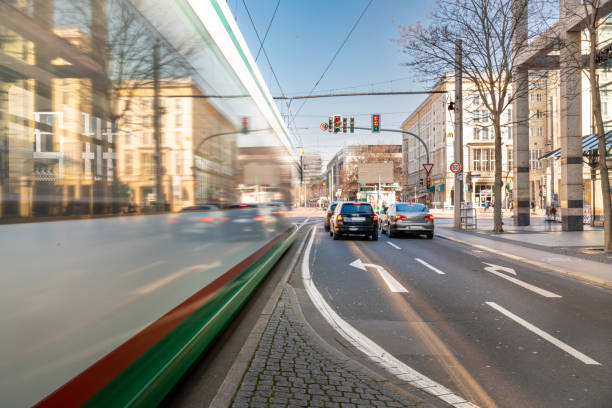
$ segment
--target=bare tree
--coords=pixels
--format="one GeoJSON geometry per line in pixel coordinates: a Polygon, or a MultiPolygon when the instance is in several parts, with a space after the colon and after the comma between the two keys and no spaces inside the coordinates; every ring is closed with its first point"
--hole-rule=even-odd
{"type": "MultiPolygon", "coordinates": [[[[600,177],[604,215],[604,252],[612,252],[612,218],[610,184],[608,167],[606,162],[607,150],[605,138],[606,134],[603,117],[601,91],[611,84],[600,84],[599,71],[604,60],[600,60],[599,53],[601,49],[609,48],[612,44],[612,39],[603,35],[602,28],[611,23],[611,15],[603,13],[601,0],[583,0],[581,5],[571,10],[566,10],[565,19],[582,19],[583,23],[582,41],[586,43],[587,47],[580,47],[588,53],[585,59],[581,51],[575,52],[573,60],[576,69],[580,69],[589,80],[592,115],[594,132],[598,139],[597,159],[600,177]]],[[[559,41],[560,47],[571,47],[560,38],[559,41]]]]}
{"type": "MultiPolygon", "coordinates": [[[[532,33],[526,36],[516,36],[523,20],[528,18],[529,9],[526,2],[517,2],[523,7],[517,7],[517,3],[507,0],[439,0],[430,17],[429,26],[399,26],[400,39],[397,41],[410,58],[406,65],[429,81],[439,81],[455,68],[455,41],[461,38],[463,45],[463,77],[475,90],[487,111],[494,131],[495,160],[494,197],[494,232],[503,232],[502,221],[502,131],[503,121],[502,114],[513,102],[517,98],[523,96],[518,92],[512,92],[512,70],[517,56],[528,46],[529,38],[538,33],[532,33]]],[[[542,8],[536,8],[540,19],[542,8]]],[[[523,88],[527,93],[529,87],[526,83],[523,88]]]]}

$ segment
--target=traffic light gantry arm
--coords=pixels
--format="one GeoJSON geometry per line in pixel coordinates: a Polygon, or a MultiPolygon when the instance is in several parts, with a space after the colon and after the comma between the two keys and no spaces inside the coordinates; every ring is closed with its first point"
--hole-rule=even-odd
{"type": "MultiPolygon", "coordinates": [[[[381,127],[380,131],[383,132],[390,132],[408,134],[418,139],[421,143],[425,149],[426,153],[426,157],[427,163],[430,163],[429,150],[424,140],[414,133],[410,132],[411,131],[392,129],[382,129],[381,127]]],[[[359,127],[355,127],[355,129],[362,130],[367,130],[371,131],[371,128],[359,127]]]]}

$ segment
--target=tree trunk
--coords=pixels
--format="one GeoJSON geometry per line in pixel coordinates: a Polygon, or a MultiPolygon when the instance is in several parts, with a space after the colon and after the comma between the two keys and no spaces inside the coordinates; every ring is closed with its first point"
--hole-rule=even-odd
{"type": "Polygon", "coordinates": [[[495,171],[493,193],[494,191],[494,227],[493,231],[497,233],[503,233],[502,202],[502,189],[501,185],[502,181],[502,155],[501,136],[500,115],[495,115],[493,126],[495,133],[495,145],[494,149],[495,159],[495,171]]]}
{"type": "MultiPolygon", "coordinates": [[[[591,101],[596,127],[596,132],[598,139],[599,165],[602,195],[604,222],[604,251],[609,253],[612,252],[612,218],[609,174],[606,159],[605,133],[601,108],[601,102],[599,84],[596,69],[597,67],[595,59],[597,48],[597,27],[589,27],[590,41],[589,76],[591,91],[591,101]]],[[[593,208],[595,203],[593,201],[593,208]]]]}

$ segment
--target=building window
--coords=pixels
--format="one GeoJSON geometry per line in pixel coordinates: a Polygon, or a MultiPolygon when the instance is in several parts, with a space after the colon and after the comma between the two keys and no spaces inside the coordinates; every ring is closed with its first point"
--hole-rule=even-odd
{"type": "Polygon", "coordinates": [[[477,110],[476,109],[473,113],[473,121],[477,123],[478,121],[479,123],[480,117],[480,112],[477,110]]]}
{"type": "Polygon", "coordinates": [[[472,150],[472,171],[492,172],[494,171],[495,163],[494,151],[493,148],[479,148],[472,150]]]}
{"type": "Polygon", "coordinates": [[[175,127],[182,127],[183,125],[183,119],[182,115],[176,115],[175,118],[175,127]]]}
{"type": "Polygon", "coordinates": [[[482,131],[482,140],[488,140],[489,138],[489,128],[483,128],[482,131]]]}
{"type": "Polygon", "coordinates": [[[536,94],[536,100],[539,102],[543,101],[542,100],[542,95],[543,94],[540,93],[536,94]]]}
{"type": "Polygon", "coordinates": [[[180,98],[176,98],[175,101],[175,110],[179,111],[182,110],[183,106],[183,100],[180,98]]]}
{"type": "Polygon", "coordinates": [[[480,104],[479,95],[477,94],[475,95],[474,95],[473,99],[473,103],[474,105],[478,105],[480,104]]]}
{"type": "Polygon", "coordinates": [[[607,115],[608,112],[607,107],[607,102],[602,102],[601,105],[603,115],[607,115]]]}
{"type": "Polygon", "coordinates": [[[510,148],[508,148],[507,151],[507,172],[513,171],[513,150],[510,148]]]}
{"type": "Polygon", "coordinates": [[[481,121],[486,122],[488,122],[488,112],[486,110],[482,110],[481,113],[481,121]]]}
{"type": "Polygon", "coordinates": [[[144,175],[153,175],[153,155],[149,153],[141,153],[141,167],[144,175]]]}
{"type": "Polygon", "coordinates": [[[480,165],[481,155],[481,149],[474,149],[472,152],[472,171],[480,171],[481,169],[480,165]]]}
{"type": "Polygon", "coordinates": [[[541,119],[543,118],[543,114],[542,110],[538,109],[537,111],[536,109],[536,117],[537,119],[541,119]]]}
{"type": "Polygon", "coordinates": [[[540,149],[532,149],[534,150],[530,150],[530,169],[539,169],[543,166],[542,165],[541,161],[537,159],[542,155],[540,149]]]}
{"type": "Polygon", "coordinates": [[[183,169],[183,159],[182,152],[177,152],[175,157],[176,159],[176,174],[178,175],[182,175],[183,169]]]}
{"type": "Polygon", "coordinates": [[[125,156],[124,160],[125,166],[125,174],[128,175],[132,175],[133,171],[133,158],[131,153],[126,153],[125,156]]]}
{"type": "Polygon", "coordinates": [[[537,131],[537,133],[538,137],[542,137],[543,135],[543,128],[541,127],[539,127],[537,131]]]}
{"type": "Polygon", "coordinates": [[[507,111],[508,117],[507,115],[507,120],[508,122],[512,122],[513,118],[512,120],[512,109],[508,109],[507,111]]]}
{"type": "Polygon", "coordinates": [[[473,137],[474,135],[474,140],[480,140],[480,128],[474,127],[474,133],[473,137]]]}
{"type": "Polygon", "coordinates": [[[177,131],[176,133],[175,131],[175,144],[182,146],[183,142],[183,136],[181,131],[177,131]]]}

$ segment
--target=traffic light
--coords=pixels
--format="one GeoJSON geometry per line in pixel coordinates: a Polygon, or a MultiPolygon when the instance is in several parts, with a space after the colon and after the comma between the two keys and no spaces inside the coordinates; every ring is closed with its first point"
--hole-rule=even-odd
{"type": "Polygon", "coordinates": [[[432,178],[428,177],[426,179],[426,186],[428,190],[431,186],[431,179],[432,178]]]}
{"type": "Polygon", "coordinates": [[[241,119],[242,129],[242,133],[246,134],[247,132],[248,134],[249,128],[248,117],[242,117],[241,119]]]}
{"type": "Polygon", "coordinates": [[[419,179],[419,183],[421,186],[425,183],[423,183],[423,178],[421,178],[419,179]]]}
{"type": "Polygon", "coordinates": [[[335,115],[334,118],[334,133],[338,133],[340,132],[341,124],[342,117],[339,115],[335,115]]]}
{"type": "Polygon", "coordinates": [[[328,130],[331,134],[333,131],[333,122],[334,118],[333,116],[329,116],[328,129],[328,130]]]}
{"type": "Polygon", "coordinates": [[[378,114],[373,114],[372,117],[372,132],[380,132],[380,115],[378,114]]]}
{"type": "Polygon", "coordinates": [[[343,117],[342,121],[342,125],[343,133],[346,133],[347,131],[347,118],[345,117],[343,117]]]}
{"type": "Polygon", "coordinates": [[[473,187],[471,171],[466,174],[466,188],[468,192],[469,192],[473,191],[473,187]]]}
{"type": "Polygon", "coordinates": [[[350,133],[354,133],[354,118],[352,115],[350,118],[350,133]]]}

